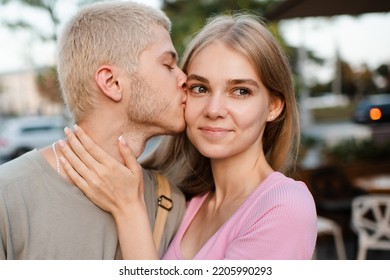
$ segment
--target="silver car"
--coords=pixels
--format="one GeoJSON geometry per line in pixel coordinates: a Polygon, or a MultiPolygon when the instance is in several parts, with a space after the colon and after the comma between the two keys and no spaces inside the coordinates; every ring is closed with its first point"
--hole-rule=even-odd
{"type": "Polygon", "coordinates": [[[54,142],[64,137],[64,127],[68,125],[65,119],[61,116],[35,116],[33,117],[21,117],[12,119],[8,119],[0,122],[0,157],[1,161],[6,161],[17,157],[35,148],[41,148],[45,146],[50,145],[54,142]]]}

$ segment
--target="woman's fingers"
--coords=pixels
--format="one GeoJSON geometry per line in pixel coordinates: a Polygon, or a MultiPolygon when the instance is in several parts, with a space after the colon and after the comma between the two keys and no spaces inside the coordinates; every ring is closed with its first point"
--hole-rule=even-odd
{"type": "Polygon", "coordinates": [[[63,168],[74,183],[76,185],[86,194],[88,191],[88,184],[84,179],[73,167],[65,158],[66,157],[62,156],[60,158],[61,163],[63,168]]]}
{"type": "Polygon", "coordinates": [[[58,146],[63,155],[67,160],[67,164],[69,165],[70,163],[71,170],[69,167],[65,170],[69,175],[68,170],[72,172],[73,177],[70,178],[75,182],[75,178],[78,182],[78,180],[76,177],[77,174],[80,178],[87,179],[91,176],[90,173],[91,173],[89,169],[84,163],[74,152],[67,144],[65,141],[61,140],[58,141],[58,146]]]}
{"type": "Polygon", "coordinates": [[[75,126],[75,134],[68,127],[65,131],[67,138],[67,142],[61,140],[59,143],[60,150],[63,154],[61,161],[66,172],[76,185],[97,205],[106,211],[111,212],[114,216],[126,212],[128,206],[139,202],[143,202],[143,176],[141,167],[123,136],[119,140],[119,150],[125,164],[115,159],[94,143],[92,139],[79,127],[75,126]]]}
{"type": "MultiPolygon", "coordinates": [[[[79,138],[70,129],[66,127],[64,130],[67,140],[68,144],[75,155],[91,170],[96,170],[99,166],[99,161],[98,161],[88,152],[79,138]]],[[[72,161],[69,162],[75,167],[72,161]]]]}
{"type": "Polygon", "coordinates": [[[77,137],[79,141],[79,143],[75,142],[74,143],[80,150],[81,155],[83,156],[85,151],[97,161],[103,164],[107,164],[113,161],[115,161],[115,159],[113,158],[105,151],[92,140],[82,128],[76,125],[74,127],[74,133],[77,137]],[[82,146],[82,150],[79,146],[80,142],[82,146]]]}
{"type": "Polygon", "coordinates": [[[119,147],[120,153],[123,159],[126,166],[134,173],[140,172],[141,171],[141,167],[133,153],[124,137],[122,134],[119,138],[119,147]]]}

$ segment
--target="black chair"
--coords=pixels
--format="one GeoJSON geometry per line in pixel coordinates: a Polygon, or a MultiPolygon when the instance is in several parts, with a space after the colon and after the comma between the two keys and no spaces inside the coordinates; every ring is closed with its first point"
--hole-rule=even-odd
{"type": "Polygon", "coordinates": [[[310,185],[313,196],[316,202],[318,212],[351,212],[352,199],[362,193],[356,188],[354,188],[351,182],[341,167],[335,166],[325,166],[313,172],[310,179],[310,185]]]}
{"type": "Polygon", "coordinates": [[[354,238],[354,234],[350,227],[352,204],[353,199],[357,196],[363,193],[356,188],[355,188],[341,167],[337,166],[325,166],[314,171],[309,179],[309,186],[315,200],[318,215],[331,219],[340,225],[345,238],[354,238]]]}

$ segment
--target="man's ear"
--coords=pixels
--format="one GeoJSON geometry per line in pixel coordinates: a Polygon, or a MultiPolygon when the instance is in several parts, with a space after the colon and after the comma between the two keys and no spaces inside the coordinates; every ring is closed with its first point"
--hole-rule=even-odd
{"type": "Polygon", "coordinates": [[[104,66],[99,67],[95,75],[95,80],[98,86],[102,92],[103,93],[109,98],[116,102],[119,102],[122,98],[122,91],[121,86],[118,81],[115,69],[111,66],[107,65],[102,65],[104,66]]]}
{"type": "Polygon", "coordinates": [[[267,121],[270,122],[274,120],[280,115],[284,108],[285,104],[284,100],[279,96],[271,96],[271,97],[268,116],[267,121]]]}

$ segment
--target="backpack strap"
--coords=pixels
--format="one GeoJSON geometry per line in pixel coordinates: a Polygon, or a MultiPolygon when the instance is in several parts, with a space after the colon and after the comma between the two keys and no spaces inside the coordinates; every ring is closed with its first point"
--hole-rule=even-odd
{"type": "Polygon", "coordinates": [[[170,184],[165,176],[155,172],[157,179],[157,201],[158,205],[156,217],[155,224],[153,232],[153,236],[156,248],[158,251],[164,230],[169,211],[173,208],[173,202],[171,198],[171,193],[170,184]]]}

